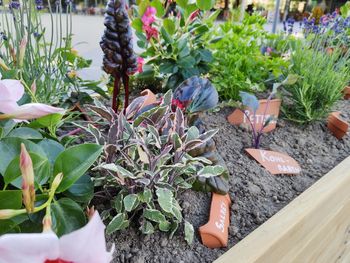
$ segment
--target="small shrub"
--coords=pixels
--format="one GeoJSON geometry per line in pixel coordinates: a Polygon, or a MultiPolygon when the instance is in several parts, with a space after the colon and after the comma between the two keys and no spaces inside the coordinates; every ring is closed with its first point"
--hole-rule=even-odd
{"type": "Polygon", "coordinates": [[[343,57],[340,50],[336,50],[331,53],[327,53],[322,50],[311,49],[305,46],[300,45],[293,53],[291,57],[292,65],[288,73],[299,75],[299,80],[293,85],[286,88],[287,92],[283,99],[283,112],[289,120],[300,123],[306,123],[323,119],[328,115],[336,101],[340,99],[342,95],[342,91],[346,85],[349,79],[349,71],[348,66],[349,60],[348,56],[343,57]]]}

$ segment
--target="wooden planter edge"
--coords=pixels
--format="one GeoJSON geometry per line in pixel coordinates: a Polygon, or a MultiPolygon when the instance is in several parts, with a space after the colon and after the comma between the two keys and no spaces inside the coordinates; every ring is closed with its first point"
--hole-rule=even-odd
{"type": "Polygon", "coordinates": [[[262,262],[266,263],[311,262],[350,262],[350,156],[349,156],[299,196],[232,248],[216,260],[215,263],[229,263],[234,262],[241,263],[262,262]]]}

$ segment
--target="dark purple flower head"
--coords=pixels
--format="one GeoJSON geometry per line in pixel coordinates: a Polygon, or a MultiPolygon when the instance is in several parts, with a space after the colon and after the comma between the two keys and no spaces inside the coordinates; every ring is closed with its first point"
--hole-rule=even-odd
{"type": "Polygon", "coordinates": [[[11,1],[9,5],[9,8],[12,9],[19,9],[20,7],[20,2],[16,1],[11,1]]]}

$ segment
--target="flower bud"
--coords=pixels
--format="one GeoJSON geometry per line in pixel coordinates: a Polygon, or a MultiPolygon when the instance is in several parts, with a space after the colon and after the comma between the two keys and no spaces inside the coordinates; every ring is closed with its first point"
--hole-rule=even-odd
{"type": "Polygon", "coordinates": [[[0,66],[3,70],[7,71],[11,69],[6,65],[6,64],[3,59],[0,58],[0,66]]]}
{"type": "Polygon", "coordinates": [[[11,218],[18,215],[23,213],[23,211],[22,210],[8,209],[2,209],[4,210],[0,210],[0,220],[10,219],[11,218]]]}
{"type": "Polygon", "coordinates": [[[21,146],[20,161],[20,169],[22,173],[22,188],[23,202],[25,206],[28,213],[32,213],[34,211],[35,201],[35,196],[34,177],[33,164],[30,156],[26,149],[25,145],[22,142],[21,146]]]}
{"type": "Polygon", "coordinates": [[[19,50],[19,66],[22,67],[23,65],[25,53],[26,48],[28,40],[27,42],[27,36],[25,35],[21,41],[20,43],[19,50]]]}
{"type": "Polygon", "coordinates": [[[74,70],[72,70],[67,73],[68,78],[73,79],[77,77],[78,75],[76,71],[74,70]]]}
{"type": "Polygon", "coordinates": [[[95,209],[93,205],[91,208],[87,207],[86,210],[86,215],[87,215],[89,220],[92,218],[95,212],[95,209]]]}
{"type": "Polygon", "coordinates": [[[52,231],[52,221],[51,216],[50,214],[46,214],[44,217],[42,222],[43,226],[43,232],[48,232],[52,231]]]}
{"type": "Polygon", "coordinates": [[[31,90],[34,95],[36,92],[37,87],[36,84],[36,80],[34,80],[31,86],[31,90]]]}
{"type": "Polygon", "coordinates": [[[60,174],[57,174],[53,181],[51,185],[51,191],[54,191],[54,193],[60,184],[63,178],[63,174],[62,173],[58,173],[60,174]]]}

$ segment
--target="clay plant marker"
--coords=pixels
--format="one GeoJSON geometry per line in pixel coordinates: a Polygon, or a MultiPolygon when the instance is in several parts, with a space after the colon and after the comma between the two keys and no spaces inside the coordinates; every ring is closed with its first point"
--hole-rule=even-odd
{"type": "MultiPolygon", "coordinates": [[[[256,113],[256,118],[254,118],[254,115],[251,109],[247,108],[245,111],[247,115],[248,115],[253,124],[255,121],[256,129],[259,130],[262,128],[263,122],[267,120],[272,115],[275,119],[270,122],[263,130],[264,133],[270,132],[276,128],[276,121],[279,115],[281,103],[281,99],[275,99],[270,101],[267,110],[266,108],[267,100],[259,100],[259,107],[256,113]],[[265,118],[263,117],[265,112],[265,118]]],[[[250,128],[249,121],[247,117],[240,109],[236,109],[227,118],[230,123],[234,125],[244,125],[250,128]]]]}
{"type": "Polygon", "coordinates": [[[345,87],[343,91],[345,101],[346,100],[350,100],[350,86],[346,86],[348,87],[345,87]]]}
{"type": "Polygon", "coordinates": [[[285,154],[280,153],[272,151],[268,151],[259,149],[248,148],[250,149],[245,149],[248,154],[250,155],[259,163],[272,174],[298,174],[302,171],[300,167],[296,160],[285,154]]]}
{"type": "Polygon", "coordinates": [[[349,124],[344,120],[340,117],[341,112],[333,112],[329,115],[327,125],[328,128],[337,139],[341,139],[342,138],[346,135],[349,128],[349,124]]]}
{"type": "Polygon", "coordinates": [[[206,247],[213,248],[226,247],[228,242],[228,227],[230,223],[230,215],[229,210],[231,203],[230,198],[228,194],[224,195],[220,195],[212,192],[212,199],[210,211],[209,222],[199,228],[199,232],[203,243],[206,247]]]}
{"type": "Polygon", "coordinates": [[[157,99],[154,93],[148,89],[144,89],[146,90],[143,90],[140,94],[145,97],[145,101],[144,102],[140,108],[142,109],[142,108],[155,103],[157,102],[157,99]]]}

